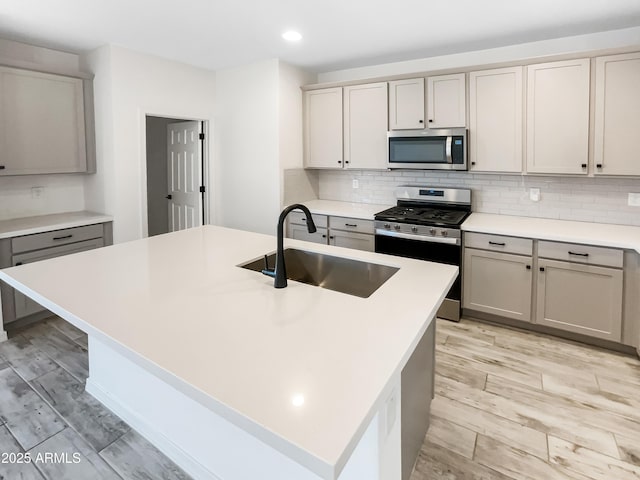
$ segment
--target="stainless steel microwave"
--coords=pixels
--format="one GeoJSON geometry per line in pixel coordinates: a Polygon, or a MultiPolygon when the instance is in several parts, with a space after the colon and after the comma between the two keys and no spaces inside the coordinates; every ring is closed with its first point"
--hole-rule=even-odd
{"type": "Polygon", "coordinates": [[[435,129],[392,131],[388,132],[387,166],[391,169],[430,169],[467,170],[467,130],[463,128],[455,128],[451,129],[435,129]]]}

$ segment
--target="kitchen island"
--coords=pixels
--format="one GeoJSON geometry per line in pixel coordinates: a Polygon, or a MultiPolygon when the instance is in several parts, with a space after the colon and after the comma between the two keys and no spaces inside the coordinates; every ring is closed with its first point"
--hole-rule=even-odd
{"type": "Polygon", "coordinates": [[[401,377],[427,330],[433,331],[435,313],[458,273],[455,267],[286,239],[286,246],[400,268],[395,274],[367,299],[293,281],[284,289],[273,289],[273,279],[237,266],[275,250],[275,237],[210,226],[206,226],[3,270],[0,278],[88,334],[90,373],[86,389],[136,429],[195,478],[229,480],[251,478],[287,480],[341,479],[398,480],[401,476],[401,377]]]}

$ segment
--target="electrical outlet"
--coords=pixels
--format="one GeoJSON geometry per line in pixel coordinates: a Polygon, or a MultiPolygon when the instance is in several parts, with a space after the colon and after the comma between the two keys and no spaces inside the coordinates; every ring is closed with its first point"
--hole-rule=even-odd
{"type": "Polygon", "coordinates": [[[358,189],[359,187],[359,180],[357,179],[353,179],[352,182],[352,188],[354,189],[358,189]]]}
{"type": "Polygon", "coordinates": [[[35,186],[31,188],[31,197],[35,199],[38,198],[42,197],[44,190],[45,187],[41,186],[35,186]]]}
{"type": "Polygon", "coordinates": [[[530,200],[534,202],[538,202],[540,199],[540,189],[538,188],[530,188],[529,194],[530,200]]]}
{"type": "Polygon", "coordinates": [[[631,206],[640,206],[640,193],[629,193],[628,196],[628,205],[631,206]]]}

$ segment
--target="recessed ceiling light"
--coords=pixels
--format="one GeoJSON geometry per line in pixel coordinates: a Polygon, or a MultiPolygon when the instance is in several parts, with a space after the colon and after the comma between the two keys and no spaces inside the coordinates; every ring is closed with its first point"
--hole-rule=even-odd
{"type": "Polygon", "coordinates": [[[291,30],[282,34],[282,38],[283,38],[288,41],[295,42],[302,40],[302,36],[299,32],[291,30]]]}

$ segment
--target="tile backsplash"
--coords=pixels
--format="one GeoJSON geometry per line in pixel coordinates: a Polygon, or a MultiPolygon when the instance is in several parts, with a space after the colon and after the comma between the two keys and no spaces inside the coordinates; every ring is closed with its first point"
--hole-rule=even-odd
{"type": "Polygon", "coordinates": [[[408,171],[318,171],[319,199],[394,205],[396,201],[394,194],[395,187],[408,184],[466,188],[472,189],[473,211],[479,212],[547,218],[640,226],[640,207],[627,206],[628,194],[640,192],[640,178],[603,178],[503,175],[460,172],[408,171]],[[540,197],[538,202],[531,201],[529,193],[531,188],[540,188],[540,197]],[[358,180],[358,188],[353,188],[353,180],[358,180]]]}

